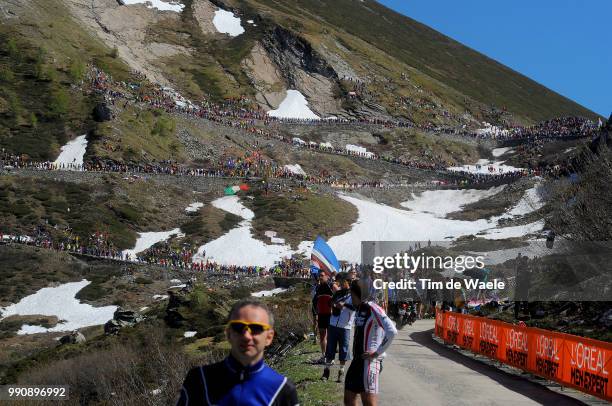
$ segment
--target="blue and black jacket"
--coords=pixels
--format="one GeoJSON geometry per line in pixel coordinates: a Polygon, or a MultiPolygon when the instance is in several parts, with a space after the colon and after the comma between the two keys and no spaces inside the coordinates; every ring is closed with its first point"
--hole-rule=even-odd
{"type": "Polygon", "coordinates": [[[177,406],[212,405],[227,406],[250,405],[297,406],[298,402],[297,394],[294,384],[285,377],[272,369],[261,360],[256,364],[244,367],[230,355],[222,361],[214,364],[194,368],[189,371],[183,385],[177,406]]]}

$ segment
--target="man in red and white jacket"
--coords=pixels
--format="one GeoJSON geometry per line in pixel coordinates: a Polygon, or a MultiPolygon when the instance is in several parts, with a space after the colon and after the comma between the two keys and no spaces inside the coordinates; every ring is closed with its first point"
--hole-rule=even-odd
{"type": "Polygon", "coordinates": [[[367,299],[369,288],[364,280],[352,281],[350,289],[352,302],[356,309],[354,322],[355,330],[353,345],[353,359],[346,375],[345,386],[345,405],[357,405],[357,395],[359,394],[364,406],[373,406],[377,404],[379,385],[379,377],[382,370],[382,362],[386,352],[397,332],[396,327],[381,307],[374,302],[367,299]]]}

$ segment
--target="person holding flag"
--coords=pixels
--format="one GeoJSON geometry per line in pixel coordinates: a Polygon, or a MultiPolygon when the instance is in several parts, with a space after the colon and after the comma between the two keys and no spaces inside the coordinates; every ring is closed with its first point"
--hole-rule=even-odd
{"type": "Polygon", "coordinates": [[[314,243],[313,250],[311,256],[311,268],[318,273],[319,278],[319,282],[316,286],[312,301],[313,310],[316,310],[317,326],[319,331],[320,345],[322,356],[317,362],[323,364],[325,363],[325,355],[327,343],[327,329],[329,325],[332,312],[332,301],[333,291],[330,282],[330,273],[338,273],[339,263],[333,251],[322,237],[318,236],[314,243]]]}

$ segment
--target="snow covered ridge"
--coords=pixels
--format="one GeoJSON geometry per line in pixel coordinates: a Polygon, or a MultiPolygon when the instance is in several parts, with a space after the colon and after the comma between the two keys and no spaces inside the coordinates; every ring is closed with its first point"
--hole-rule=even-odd
{"type": "Polygon", "coordinates": [[[241,24],[241,19],[235,16],[232,12],[220,9],[216,11],[213,20],[213,24],[219,33],[227,34],[232,37],[235,37],[244,33],[245,31],[241,24]]]}
{"type": "Polygon", "coordinates": [[[126,5],[145,4],[147,8],[156,9],[162,11],[171,11],[180,13],[184,10],[184,5],[177,1],[173,1],[167,2],[160,0],[121,0],[119,1],[126,5]]]}
{"type": "Polygon", "coordinates": [[[68,283],[55,287],[43,288],[34,294],[24,298],[18,303],[0,309],[0,320],[7,317],[17,315],[25,316],[30,315],[56,316],[60,321],[52,328],[24,324],[18,332],[18,335],[53,332],[71,331],[85,327],[103,324],[112,319],[117,306],[95,307],[82,303],[75,298],[76,294],[86,286],[90,284],[86,279],[79,282],[68,283]]]}
{"type": "Polygon", "coordinates": [[[64,169],[76,169],[76,167],[82,167],[83,163],[83,159],[87,148],[88,142],[85,134],[78,137],[70,141],[65,145],[61,147],[61,152],[57,159],[54,162],[55,165],[64,169]],[[75,168],[71,168],[69,165],[75,166],[75,168]]]}
{"type": "Polygon", "coordinates": [[[272,110],[268,112],[269,117],[289,119],[320,120],[318,116],[308,108],[308,102],[303,94],[296,90],[288,90],[287,95],[276,110],[272,110]]]}

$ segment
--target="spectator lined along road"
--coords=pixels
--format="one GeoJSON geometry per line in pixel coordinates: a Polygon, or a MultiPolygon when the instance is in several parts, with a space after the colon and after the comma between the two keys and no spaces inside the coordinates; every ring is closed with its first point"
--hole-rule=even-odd
{"type": "Polygon", "coordinates": [[[285,258],[270,267],[227,265],[217,263],[208,259],[194,260],[197,250],[185,247],[179,248],[172,248],[169,244],[164,242],[135,255],[126,252],[119,249],[112,244],[105,233],[97,232],[91,235],[86,242],[76,237],[69,237],[54,241],[49,235],[41,234],[35,236],[4,234],[0,232],[0,244],[21,244],[60,252],[64,252],[133,264],[148,264],[179,271],[201,272],[209,274],[216,274],[259,277],[268,276],[274,276],[308,278],[311,273],[303,260],[294,258],[285,258]]]}
{"type": "MultiPolygon", "coordinates": [[[[19,169],[42,171],[61,171],[65,170],[93,172],[136,174],[229,178],[286,179],[311,184],[327,185],[339,189],[382,188],[390,188],[414,186],[420,187],[484,185],[510,182],[525,176],[540,175],[539,171],[524,170],[524,171],[477,173],[459,170],[448,170],[444,168],[437,169],[442,179],[415,183],[401,182],[389,182],[362,180],[353,181],[330,175],[327,171],[322,171],[316,175],[299,172],[287,165],[282,166],[271,160],[263,157],[259,151],[247,153],[242,157],[225,157],[212,164],[207,168],[193,168],[171,161],[166,161],[142,164],[128,164],[99,159],[95,158],[82,164],[30,161],[27,157],[5,154],[0,157],[0,167],[6,170],[19,169]]],[[[402,164],[398,161],[387,160],[392,163],[402,164]]],[[[434,169],[416,165],[421,169],[434,169]]]]}
{"type": "MultiPolygon", "coordinates": [[[[221,103],[214,103],[208,100],[203,100],[196,104],[186,99],[173,89],[150,83],[139,72],[132,72],[137,82],[114,82],[110,76],[96,67],[90,66],[88,78],[92,90],[105,95],[109,103],[114,104],[120,99],[148,104],[152,107],[162,109],[168,112],[183,113],[206,119],[233,127],[240,127],[253,132],[264,131],[254,128],[257,121],[267,126],[274,123],[282,123],[326,126],[349,125],[374,125],[389,128],[420,127],[410,121],[386,120],[371,118],[352,118],[302,119],[271,117],[266,111],[245,97],[227,99],[221,103]],[[239,119],[239,122],[231,122],[226,119],[239,119]]],[[[600,125],[581,117],[559,117],[528,127],[513,127],[502,129],[483,122],[484,128],[475,131],[460,129],[437,127],[430,123],[421,127],[423,130],[471,137],[475,138],[504,140],[513,139],[539,138],[591,137],[596,135],[600,125]]],[[[358,89],[348,93],[348,97],[353,97],[359,92],[363,92],[363,82],[358,89]]],[[[278,133],[261,134],[281,138],[278,133]]]]}
{"type": "MultiPolygon", "coordinates": [[[[311,125],[320,125],[322,120],[288,120],[268,117],[263,110],[249,110],[250,102],[246,99],[233,99],[217,105],[206,102],[197,106],[171,89],[152,85],[144,80],[138,83],[114,82],[101,70],[91,66],[89,73],[91,89],[104,95],[109,103],[115,103],[119,99],[125,99],[125,104],[131,101],[146,103],[155,108],[161,108],[167,111],[193,115],[269,138],[277,139],[296,147],[320,152],[386,162],[415,169],[435,171],[444,178],[427,186],[441,185],[462,186],[507,183],[524,176],[536,176],[544,174],[545,170],[538,168],[525,169],[515,168],[508,170],[491,166],[488,171],[474,171],[451,168],[452,162],[431,158],[428,163],[421,160],[379,156],[359,146],[347,145],[344,149],[335,147],[329,142],[307,142],[297,137],[286,137],[275,131],[270,132],[255,126],[257,120],[267,126],[276,121],[285,121],[311,125]],[[237,118],[240,122],[230,121],[237,118]]],[[[350,189],[368,187],[402,187],[403,183],[389,184],[368,180],[356,182],[332,176],[325,171],[313,175],[293,170],[291,165],[282,165],[263,157],[260,151],[250,151],[239,157],[224,157],[204,168],[194,168],[169,161],[155,162],[144,164],[127,164],[94,158],[84,163],[81,155],[70,162],[37,162],[29,160],[26,156],[3,154],[2,168],[23,168],[41,170],[77,170],[107,172],[124,172],[189,176],[228,177],[285,178],[316,184],[325,184],[342,189],[350,189]]],[[[565,117],[547,121],[532,127],[519,127],[503,130],[490,125],[483,130],[477,131],[473,136],[480,138],[505,139],[527,138],[541,144],[548,137],[593,137],[598,132],[598,126],[582,118],[565,117]]],[[[365,124],[393,126],[393,123],[376,120],[351,120],[327,120],[335,124],[365,124]]],[[[471,135],[466,132],[451,131],[456,134],[471,135]]]]}

